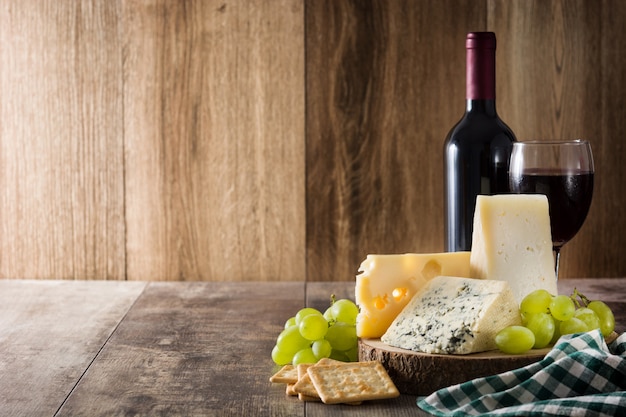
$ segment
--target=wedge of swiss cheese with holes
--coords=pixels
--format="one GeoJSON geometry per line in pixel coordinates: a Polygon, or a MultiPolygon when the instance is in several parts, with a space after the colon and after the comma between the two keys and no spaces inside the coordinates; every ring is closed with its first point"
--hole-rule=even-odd
{"type": "Polygon", "coordinates": [[[534,194],[507,194],[509,195],[478,196],[474,217],[472,249],[470,263],[471,277],[482,279],[502,280],[508,282],[518,303],[529,293],[538,289],[544,289],[552,294],[557,295],[557,283],[553,255],[548,200],[544,195],[534,194]]]}
{"type": "Polygon", "coordinates": [[[367,338],[377,338],[382,336],[392,322],[413,297],[432,279],[437,276],[442,275],[461,277],[469,277],[470,271],[469,263],[470,259],[470,252],[452,252],[450,253],[422,254],[390,254],[368,255],[359,268],[360,274],[356,276],[355,300],[360,310],[356,323],[357,336],[367,338]]]}

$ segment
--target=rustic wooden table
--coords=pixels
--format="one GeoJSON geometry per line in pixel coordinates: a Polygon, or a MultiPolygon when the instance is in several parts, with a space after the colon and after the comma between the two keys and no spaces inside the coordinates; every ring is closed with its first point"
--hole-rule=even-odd
{"type": "MultiPolygon", "coordinates": [[[[284,321],[305,304],[322,309],[328,305],[330,294],[353,298],[354,282],[300,283],[293,282],[233,283],[215,282],[193,283],[167,282],[57,281],[0,280],[0,416],[11,416],[217,415],[320,416],[332,415],[387,416],[426,416],[415,404],[415,397],[405,395],[393,400],[374,402],[357,407],[316,403],[304,403],[286,396],[282,387],[267,381],[276,368],[270,358],[270,352],[284,321]]],[[[575,286],[591,297],[606,300],[616,314],[619,331],[624,332],[626,321],[626,279],[604,279],[566,280],[560,282],[561,292],[569,292],[575,286]]]]}

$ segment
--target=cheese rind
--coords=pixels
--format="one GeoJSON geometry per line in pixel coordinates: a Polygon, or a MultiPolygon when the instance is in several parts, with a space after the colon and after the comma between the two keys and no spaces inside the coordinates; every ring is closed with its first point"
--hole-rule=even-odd
{"type": "Polygon", "coordinates": [[[401,348],[419,352],[445,354],[468,354],[496,349],[495,336],[499,331],[508,326],[521,324],[518,305],[507,281],[483,280],[467,278],[440,276],[430,281],[410,302],[396,318],[381,338],[384,343],[401,348]]]}
{"type": "Polygon", "coordinates": [[[375,338],[381,337],[395,318],[402,310],[413,296],[429,281],[439,275],[447,275],[463,277],[469,277],[469,268],[470,252],[450,252],[452,253],[368,255],[359,268],[360,274],[356,276],[355,299],[360,309],[357,319],[356,329],[358,337],[375,338]]]}
{"type": "Polygon", "coordinates": [[[490,196],[478,195],[474,218],[472,248],[470,263],[470,275],[475,278],[503,280],[508,282],[518,303],[529,293],[538,289],[544,289],[552,294],[557,295],[557,284],[552,246],[548,201],[546,196],[538,194],[508,194],[490,196]]]}

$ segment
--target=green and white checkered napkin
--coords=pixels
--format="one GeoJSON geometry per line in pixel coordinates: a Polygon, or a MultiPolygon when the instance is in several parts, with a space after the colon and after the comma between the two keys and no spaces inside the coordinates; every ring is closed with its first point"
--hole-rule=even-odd
{"type": "Polygon", "coordinates": [[[417,403],[420,408],[437,416],[504,416],[511,417],[534,416],[626,416],[626,333],[620,335],[608,348],[599,330],[575,335],[563,336],[554,347],[541,361],[519,369],[492,376],[477,379],[442,389],[425,398],[419,399],[417,403]]]}

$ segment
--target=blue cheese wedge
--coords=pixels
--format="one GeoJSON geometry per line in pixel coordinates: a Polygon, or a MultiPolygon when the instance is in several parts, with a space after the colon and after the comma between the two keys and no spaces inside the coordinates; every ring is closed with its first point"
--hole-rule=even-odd
{"type": "Polygon", "coordinates": [[[426,353],[449,354],[468,354],[496,349],[495,336],[499,331],[508,326],[521,324],[518,305],[507,281],[477,279],[443,276],[439,276],[431,280],[419,293],[418,292],[395,319],[380,340],[395,347],[426,353]]]}

